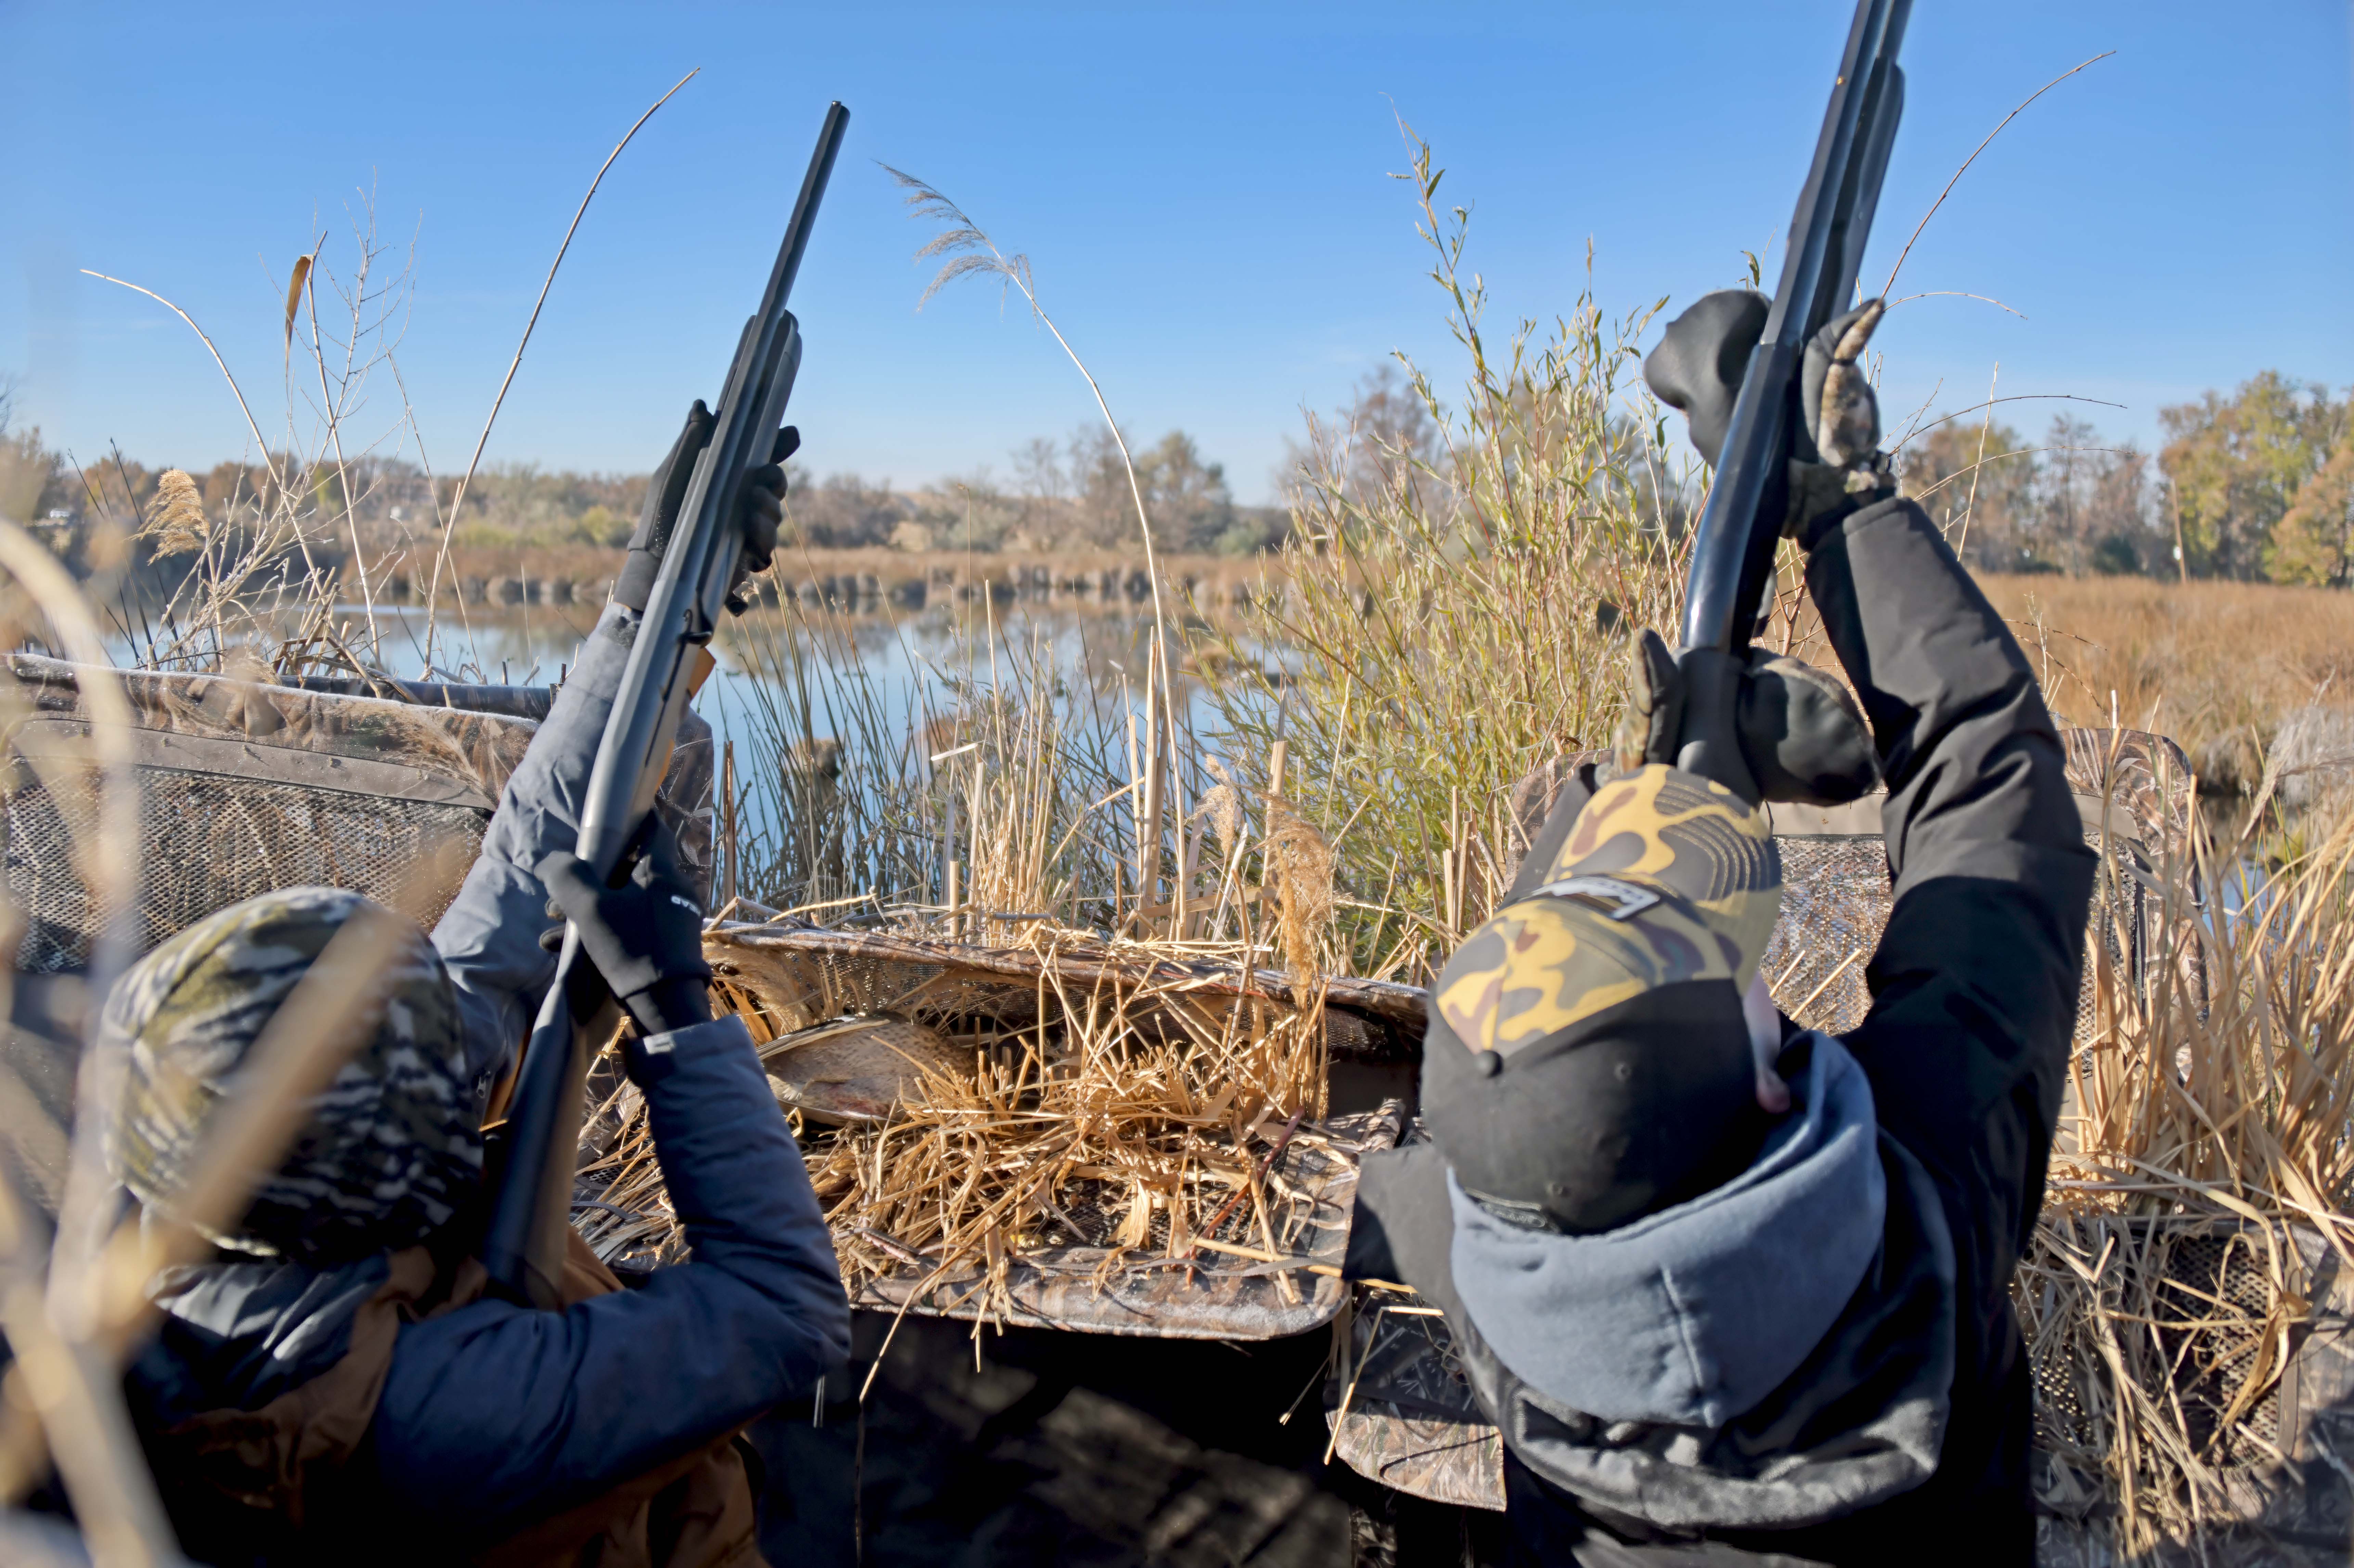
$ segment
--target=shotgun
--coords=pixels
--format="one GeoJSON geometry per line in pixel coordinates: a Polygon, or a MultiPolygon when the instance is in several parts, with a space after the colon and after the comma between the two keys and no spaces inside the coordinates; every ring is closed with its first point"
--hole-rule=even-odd
{"type": "Polygon", "coordinates": [[[1896,61],[1912,0],[1859,0],[1809,175],[1796,208],[1781,277],[1762,335],[1746,369],[1692,547],[1681,631],[1682,646],[1740,653],[1754,632],[1787,504],[1791,435],[1797,424],[1805,344],[1850,306],[1903,106],[1903,76],[1896,61]]]}
{"type": "MultiPolygon", "coordinates": [[[[712,662],[707,648],[731,588],[743,542],[737,517],[746,474],[770,462],[802,352],[798,323],[785,306],[848,122],[848,111],[837,101],[830,106],[758,310],[745,326],[716,408],[710,442],[698,457],[671,536],[660,542],[661,564],[593,764],[575,853],[610,885],[620,885],[668,765],[681,715],[712,662]]],[[[587,1017],[576,1011],[601,988],[579,984],[588,968],[577,930],[567,924],[552,982],[531,1032],[514,1080],[481,1255],[493,1287],[509,1299],[549,1309],[557,1308],[586,1075],[593,1040],[610,1028],[614,1009],[608,1000],[587,1017]]]]}

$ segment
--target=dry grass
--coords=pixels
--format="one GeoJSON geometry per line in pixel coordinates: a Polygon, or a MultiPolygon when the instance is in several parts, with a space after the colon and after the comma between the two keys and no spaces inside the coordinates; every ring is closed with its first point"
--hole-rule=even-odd
{"type": "Polygon", "coordinates": [[[1421,217],[1452,328],[1471,363],[1457,408],[1444,407],[1423,371],[1405,366],[1437,433],[1436,450],[1403,450],[1372,431],[1313,429],[1281,565],[1288,589],[1257,600],[1224,641],[1230,659],[1206,673],[1227,731],[1220,742],[1247,785],[1283,795],[1329,842],[1340,894],[1339,959],[1352,973],[1420,981],[1491,908],[1525,848],[1508,798],[1515,782],[1563,752],[1605,744],[1623,701],[1620,652],[1629,626],[1671,628],[1682,581],[1688,475],[1670,469],[1655,406],[1633,383],[1634,345],[1651,313],[1609,321],[1588,295],[1542,340],[1529,323],[1498,344],[1482,330],[1482,287],[1462,264],[1467,213],[1440,214],[1429,148],[1414,143],[1421,217]],[[1279,674],[1248,656],[1251,642],[1293,652],[1279,674]]]}
{"type": "Polygon", "coordinates": [[[2014,1287],[2037,1375],[2039,1444],[2053,1461],[2039,1483],[2045,1504],[2123,1558],[2174,1548],[2195,1551],[2203,1532],[2255,1517],[2284,1486],[2294,1430],[2283,1430],[2274,1412],[2283,1372],[2317,1309],[2317,1279],[2354,1260],[2354,1222],[2345,1213],[2354,1160],[2354,819],[2338,822],[2318,849],[2257,888],[2218,882],[2218,859],[2197,828],[2193,853],[2210,898],[2193,900],[2190,859],[2158,868],[2155,946],[2138,980],[2094,950],[2094,1032],[2075,1056],[2046,1209],[2014,1287]]]}
{"type": "Polygon", "coordinates": [[[2314,703],[2354,704],[2354,595],[2327,589],[2213,581],[2169,583],[2137,577],[1989,577],[1981,583],[2041,670],[2046,694],[2063,723],[2106,726],[2114,693],[2116,714],[2126,725],[2168,735],[2184,747],[2208,793],[2247,793],[2254,789],[2283,716],[2314,703]]]}
{"type": "MultiPolygon", "coordinates": [[[[1055,927],[1030,926],[1022,942],[1042,959],[1035,994],[1016,998],[1030,1021],[1008,1027],[988,1007],[916,1001],[908,1009],[968,1055],[970,1072],[923,1074],[921,1089],[885,1127],[798,1128],[853,1292],[885,1275],[942,1274],[978,1265],[982,1315],[1003,1318],[1008,1262],[1045,1247],[1103,1247],[1097,1279],[1145,1258],[1185,1259],[1205,1240],[1284,1255],[1293,1250],[1306,1200],[1268,1170],[1270,1155],[1322,1109],[1326,1065],[1321,1013],[1271,996],[1206,998],[1150,975],[1158,960],[1225,957],[1198,945],[1117,943],[1055,927]],[[1059,959],[1127,959],[1137,980],[1071,982],[1059,959]]],[[[636,1097],[621,1089],[605,1113],[621,1123],[607,1151],[583,1168],[606,1202],[582,1227],[600,1251],[678,1250],[636,1097]]],[[[766,969],[737,962],[719,946],[722,999],[748,1022],[766,1060],[790,1050],[832,1009],[822,988],[807,991],[766,969]]]]}

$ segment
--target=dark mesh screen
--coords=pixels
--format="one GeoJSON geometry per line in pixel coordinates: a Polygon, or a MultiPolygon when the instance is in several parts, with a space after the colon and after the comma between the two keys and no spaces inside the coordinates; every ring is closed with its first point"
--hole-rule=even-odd
{"type": "Polygon", "coordinates": [[[1760,967],[1781,1006],[1803,1024],[1837,1034],[1861,1024],[1869,1005],[1863,970],[1887,921],[1891,900],[1884,844],[1879,837],[1782,837],[1777,838],[1784,879],[1781,911],[1760,967]]]}
{"type": "MultiPolygon", "coordinates": [[[[484,831],[490,813],[458,805],[423,803],[221,775],[140,768],[143,853],[138,903],[138,947],[143,951],[214,911],[254,895],[284,886],[332,885],[392,903],[412,870],[453,841],[461,847],[443,887],[407,892],[422,902],[422,923],[429,927],[450,904],[484,831]]],[[[5,806],[5,866],[8,895],[28,921],[16,962],[25,972],[53,972],[86,966],[94,938],[87,891],[74,867],[66,818],[85,821],[97,809],[87,788],[61,807],[47,787],[23,776],[5,806]]]]}
{"type": "MultiPolygon", "coordinates": [[[[1777,835],[1785,878],[1781,911],[1760,966],[1780,1006],[1803,1024],[1838,1034],[1860,1026],[1870,1006],[1864,970],[1889,918],[1892,898],[1883,842],[1877,837],[1777,835]]],[[[2139,987],[2165,934],[2158,928],[2159,899],[2149,891],[2150,863],[2138,843],[2120,838],[2110,840],[2098,890],[2091,906],[2075,1033],[2078,1044],[2090,1038],[2097,1023],[2094,1006],[2098,955],[2105,954],[2113,975],[2127,985],[2139,987]]],[[[2087,846],[2102,850],[2098,833],[2086,826],[2087,846]]]]}

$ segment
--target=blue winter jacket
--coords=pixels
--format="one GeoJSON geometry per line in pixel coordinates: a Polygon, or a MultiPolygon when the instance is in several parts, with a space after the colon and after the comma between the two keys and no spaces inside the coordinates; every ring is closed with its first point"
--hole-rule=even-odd
{"type": "MultiPolygon", "coordinates": [[[[647,1285],[547,1313],[486,1299],[403,1328],[352,1482],[371,1512],[419,1535],[452,1541],[492,1541],[693,1450],[812,1385],[847,1353],[849,1316],[834,1255],[804,1166],[740,1021],[731,1016],[633,1044],[630,1070],[645,1095],[657,1154],[693,1261],[657,1272],[647,1285]]],[[[553,977],[554,959],[538,945],[547,896],[528,868],[547,853],[574,843],[583,792],[637,618],[609,606],[504,793],[462,890],[432,935],[460,995],[471,1065],[486,1075],[505,1065],[553,977]]],[[[162,1330],[130,1371],[130,1390],[143,1424],[159,1430],[205,1410],[256,1409],[335,1363],[348,1346],[352,1317],[389,1274],[381,1255],[330,1271],[251,1261],[207,1264],[175,1282],[162,1330]]]]}

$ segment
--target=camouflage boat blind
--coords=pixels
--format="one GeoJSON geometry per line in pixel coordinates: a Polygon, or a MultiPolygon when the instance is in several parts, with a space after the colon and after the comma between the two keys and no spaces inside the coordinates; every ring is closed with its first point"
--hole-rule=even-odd
{"type": "MultiPolygon", "coordinates": [[[[133,715],[142,850],[134,942],[142,952],[223,906],[276,888],[313,884],[352,889],[388,904],[402,896],[429,927],[448,906],[552,694],[546,688],[433,685],[374,681],[375,695],[354,681],[273,686],[209,675],[120,673],[133,715]]],[[[93,821],[98,780],[88,765],[90,720],[73,665],[20,654],[8,662],[23,715],[8,736],[0,807],[0,851],[9,899],[27,923],[16,957],[21,973],[56,973],[86,966],[97,934],[89,893],[74,863],[72,825],[93,821]]],[[[709,874],[709,727],[690,714],[663,799],[692,866],[709,874]]]]}

